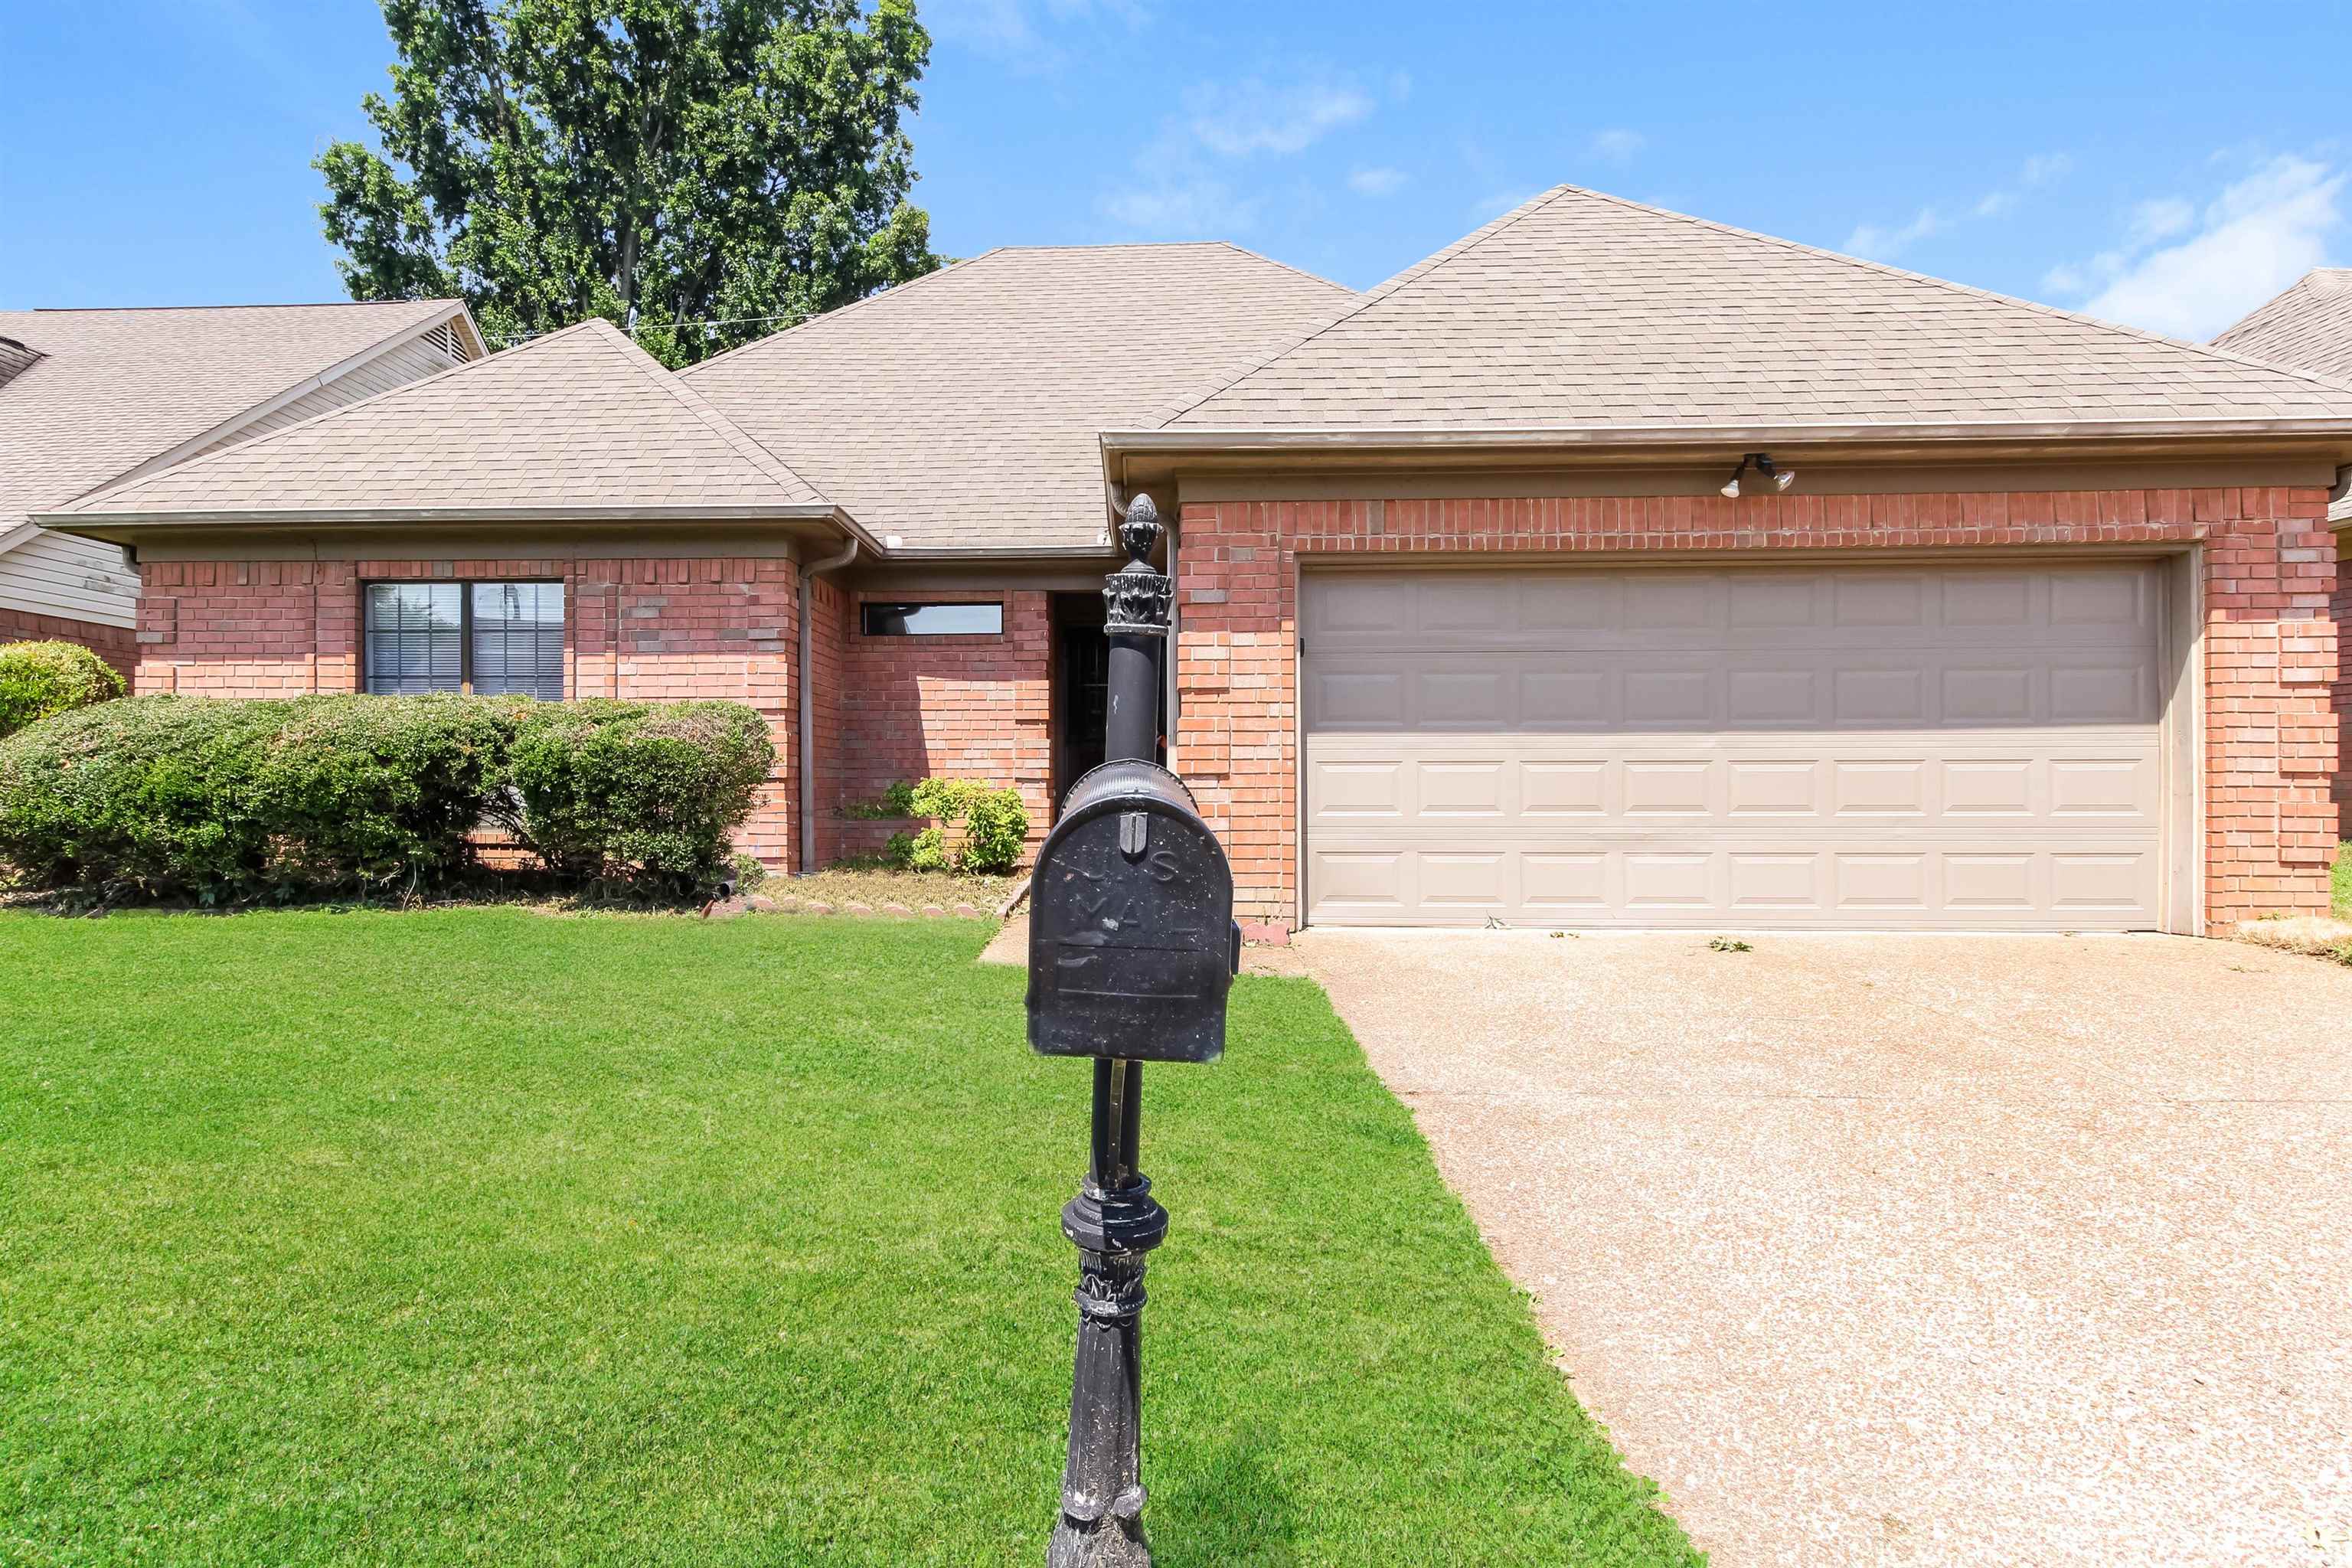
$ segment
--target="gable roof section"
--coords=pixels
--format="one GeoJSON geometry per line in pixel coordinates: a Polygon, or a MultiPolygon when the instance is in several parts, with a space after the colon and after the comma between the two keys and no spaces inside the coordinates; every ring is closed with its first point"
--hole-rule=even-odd
{"type": "Polygon", "coordinates": [[[1357,306],[1166,422],[1169,432],[1559,432],[1564,440],[1622,430],[1653,440],[1724,432],[1952,433],[1997,426],[2061,436],[2101,429],[2305,420],[2352,431],[2352,390],[2313,375],[1564,185],[1545,194],[1366,294],[1357,306]]]}
{"type": "Polygon", "coordinates": [[[2213,338],[2214,346],[2245,356],[2311,371],[2336,380],[2352,382],[2352,268],[2315,268],[2285,290],[2213,338]]]}
{"type": "Polygon", "coordinates": [[[1160,420],[1353,303],[1353,292],[1227,244],[999,248],[688,368],[682,378],[803,471],[875,533],[901,537],[904,554],[1103,549],[1108,517],[1097,433],[1160,420]]]}
{"type": "Polygon", "coordinates": [[[727,518],[830,515],[833,509],[814,488],[605,321],[597,318],[101,492],[53,515],[58,525],[98,521],[435,521],[479,518],[539,519],[727,518]]]}
{"type": "MultiPolygon", "coordinates": [[[[2352,268],[2314,268],[2294,285],[2216,336],[2213,342],[2217,347],[2280,364],[2294,366],[2342,381],[2352,382],[2352,268]]],[[[2332,502],[2327,517],[2338,528],[2352,522],[2352,493],[2332,502]]]]}
{"type": "Polygon", "coordinates": [[[223,432],[287,393],[380,347],[463,313],[457,300],[430,300],[323,305],[0,311],[0,337],[18,342],[36,357],[0,384],[0,533],[29,513],[59,506],[175,448],[223,432]]]}

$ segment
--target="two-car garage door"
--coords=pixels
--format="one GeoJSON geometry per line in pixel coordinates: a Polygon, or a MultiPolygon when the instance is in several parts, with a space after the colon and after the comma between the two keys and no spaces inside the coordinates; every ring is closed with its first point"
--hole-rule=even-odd
{"type": "Polygon", "coordinates": [[[2159,575],[2149,563],[1992,567],[1570,569],[1331,573],[1304,578],[1301,613],[1307,912],[1310,923],[1885,928],[2136,929],[2158,926],[2162,818],[2159,575]]]}

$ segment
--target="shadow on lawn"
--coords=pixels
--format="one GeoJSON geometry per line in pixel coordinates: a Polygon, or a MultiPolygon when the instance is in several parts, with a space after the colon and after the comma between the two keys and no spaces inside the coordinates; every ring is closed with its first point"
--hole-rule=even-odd
{"type": "Polygon", "coordinates": [[[1152,1493],[1146,1517],[1154,1559],[1160,1568],[1290,1568],[1300,1560],[1296,1543],[1301,1522],[1288,1489],[1263,1461],[1263,1444],[1229,1445],[1213,1462],[1167,1491],[1152,1493]]]}

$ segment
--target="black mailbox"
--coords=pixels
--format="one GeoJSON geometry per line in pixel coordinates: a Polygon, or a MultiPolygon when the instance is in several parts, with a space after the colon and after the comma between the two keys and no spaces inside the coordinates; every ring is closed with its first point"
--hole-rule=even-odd
{"type": "Polygon", "coordinates": [[[1227,993],[1238,961],[1238,928],[1233,921],[1233,879],[1223,850],[1176,776],[1148,761],[1118,761],[1091,770],[1072,787],[1062,816],[1039,852],[1032,879],[1028,1029],[1030,1044],[1040,1055],[1209,1063],[1223,1055],[1227,993]]]}

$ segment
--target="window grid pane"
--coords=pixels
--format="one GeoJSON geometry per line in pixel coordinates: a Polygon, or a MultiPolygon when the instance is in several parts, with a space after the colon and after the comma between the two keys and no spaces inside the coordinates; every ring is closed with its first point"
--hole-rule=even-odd
{"type": "Polygon", "coordinates": [[[552,583],[494,583],[471,585],[473,690],[485,694],[521,694],[552,701],[563,699],[563,587],[552,583]]]}
{"type": "Polygon", "coordinates": [[[458,690],[462,683],[461,592],[455,583],[372,584],[367,592],[367,690],[379,694],[402,695],[458,690]]]}

